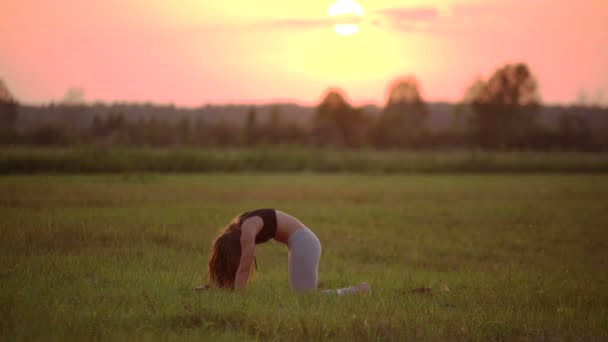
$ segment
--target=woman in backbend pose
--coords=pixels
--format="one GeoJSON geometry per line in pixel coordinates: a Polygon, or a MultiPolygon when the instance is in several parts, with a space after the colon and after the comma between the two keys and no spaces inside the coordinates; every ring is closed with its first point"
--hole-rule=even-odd
{"type": "MultiPolygon", "coordinates": [[[[288,246],[289,278],[291,287],[297,292],[316,291],[318,280],[318,267],[321,254],[321,244],[315,234],[294,217],[278,210],[272,209],[259,209],[243,213],[236,217],[228,226],[223,229],[213,242],[208,262],[209,286],[239,290],[246,288],[251,272],[255,249],[255,245],[265,242],[273,238],[288,246]]],[[[340,295],[350,293],[362,292],[369,293],[369,286],[366,282],[355,286],[334,290],[326,290],[322,292],[334,292],[340,295]]]]}

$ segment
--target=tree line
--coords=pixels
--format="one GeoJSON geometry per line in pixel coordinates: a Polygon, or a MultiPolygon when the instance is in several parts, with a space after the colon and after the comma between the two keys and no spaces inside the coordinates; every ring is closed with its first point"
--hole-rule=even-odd
{"type": "MultiPolygon", "coordinates": [[[[212,122],[201,119],[156,117],[129,119],[124,113],[114,109],[103,115],[95,115],[88,126],[76,129],[72,123],[78,118],[78,105],[67,107],[63,122],[47,124],[32,131],[19,133],[15,128],[19,106],[10,96],[0,100],[0,142],[7,144],[27,144],[48,145],[86,143],[163,146],[180,145],[225,146],[253,146],[261,144],[295,144],[357,148],[362,147],[416,149],[450,148],[517,149],[555,149],[608,150],[608,132],[594,130],[575,108],[564,108],[559,114],[556,125],[551,127],[537,120],[542,104],[536,79],[527,64],[515,63],[501,66],[486,80],[478,80],[468,88],[462,101],[455,107],[452,126],[441,131],[434,131],[429,128],[429,108],[422,96],[417,78],[411,76],[398,79],[390,84],[386,102],[379,113],[370,113],[364,108],[350,105],[341,89],[330,89],[316,107],[311,122],[307,124],[286,120],[279,106],[273,106],[267,119],[262,122],[257,106],[250,107],[243,122],[231,122],[221,118],[212,122]]],[[[604,115],[608,115],[608,110],[598,108],[604,115]]]]}

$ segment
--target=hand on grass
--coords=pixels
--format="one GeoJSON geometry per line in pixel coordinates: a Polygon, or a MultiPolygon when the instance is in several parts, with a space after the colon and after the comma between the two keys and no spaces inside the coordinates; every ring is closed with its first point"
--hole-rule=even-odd
{"type": "Polygon", "coordinates": [[[209,289],[211,287],[208,285],[200,285],[202,286],[198,286],[193,289],[198,292],[209,289]]]}

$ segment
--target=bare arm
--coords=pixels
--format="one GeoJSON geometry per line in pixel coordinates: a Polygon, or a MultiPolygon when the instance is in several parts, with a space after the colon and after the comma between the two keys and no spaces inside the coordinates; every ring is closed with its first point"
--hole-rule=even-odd
{"type": "Polygon", "coordinates": [[[247,219],[241,224],[241,237],[240,241],[241,245],[241,256],[238,270],[237,271],[235,281],[235,289],[238,290],[246,288],[255,252],[255,238],[258,233],[263,227],[263,220],[259,217],[255,216],[247,219]]]}

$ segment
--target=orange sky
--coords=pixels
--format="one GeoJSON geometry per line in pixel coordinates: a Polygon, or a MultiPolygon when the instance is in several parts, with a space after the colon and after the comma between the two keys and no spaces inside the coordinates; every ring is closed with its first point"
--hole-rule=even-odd
{"type": "Polygon", "coordinates": [[[25,103],[42,103],[61,99],[68,88],[81,87],[88,101],[147,101],[192,106],[210,103],[262,103],[280,100],[309,104],[316,103],[327,87],[341,87],[353,103],[384,103],[387,83],[400,76],[415,74],[421,83],[423,95],[427,100],[457,101],[477,76],[486,78],[501,64],[519,61],[527,62],[539,80],[542,99],[549,103],[572,103],[583,90],[591,100],[599,99],[608,105],[608,0],[571,1],[509,0],[414,1],[370,0],[358,1],[365,10],[356,35],[345,37],[334,33],[327,9],[335,1],[233,0],[87,0],[2,0],[0,4],[0,76],[16,98],[25,103]]]}

